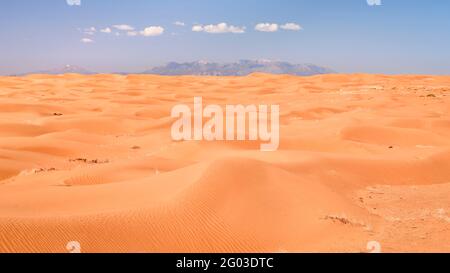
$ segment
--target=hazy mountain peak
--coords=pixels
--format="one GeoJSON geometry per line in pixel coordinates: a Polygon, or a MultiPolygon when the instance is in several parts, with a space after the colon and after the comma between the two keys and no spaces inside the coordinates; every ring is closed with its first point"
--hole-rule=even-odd
{"type": "Polygon", "coordinates": [[[260,59],[258,60],[242,60],[232,63],[217,63],[205,61],[187,62],[183,63],[171,62],[163,66],[155,67],[144,72],[144,74],[171,75],[199,75],[222,76],[245,76],[257,72],[275,74],[287,74],[305,76],[310,75],[334,73],[334,71],[328,68],[312,64],[293,64],[288,62],[260,59]]]}
{"type": "Polygon", "coordinates": [[[88,75],[95,74],[95,73],[81,67],[74,65],[68,64],[62,67],[53,69],[40,71],[31,73],[25,73],[28,74],[46,74],[51,75],[70,74],[77,74],[88,75]]]}

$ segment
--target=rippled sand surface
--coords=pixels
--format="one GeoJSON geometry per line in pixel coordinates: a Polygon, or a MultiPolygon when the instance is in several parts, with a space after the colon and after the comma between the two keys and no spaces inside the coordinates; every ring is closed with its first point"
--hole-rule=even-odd
{"type": "Polygon", "coordinates": [[[255,74],[245,77],[180,77],[100,75],[85,76],[67,74],[63,76],[33,75],[25,77],[0,77],[0,252],[67,252],[67,242],[78,241],[83,252],[367,252],[367,242],[378,241],[383,252],[450,252],[450,77],[361,75],[331,75],[302,77],[255,74]],[[173,120],[170,116],[171,107],[181,103],[192,105],[194,96],[202,96],[204,104],[280,104],[280,146],[277,152],[260,152],[258,142],[173,142],[169,133],[173,120]]]}

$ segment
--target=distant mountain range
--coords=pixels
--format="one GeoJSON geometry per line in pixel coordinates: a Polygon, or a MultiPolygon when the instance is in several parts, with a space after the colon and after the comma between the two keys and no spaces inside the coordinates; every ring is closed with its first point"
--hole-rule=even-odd
{"type": "MultiPolygon", "coordinates": [[[[231,63],[220,63],[201,61],[181,63],[171,62],[163,66],[156,67],[138,74],[172,75],[196,75],[219,76],[245,76],[257,72],[275,74],[286,74],[304,76],[334,73],[336,72],[328,68],[319,66],[312,64],[292,64],[288,62],[264,60],[240,60],[242,61],[231,63]]],[[[52,75],[67,74],[71,73],[75,74],[90,75],[96,73],[74,65],[67,65],[61,68],[24,74],[47,74],[52,75]]],[[[128,73],[117,73],[126,75],[128,73]]]]}
{"type": "Polygon", "coordinates": [[[242,61],[231,63],[222,63],[206,62],[202,61],[182,63],[171,62],[164,66],[156,67],[146,71],[142,74],[173,75],[198,75],[221,76],[245,76],[257,72],[275,74],[286,74],[303,76],[334,73],[336,73],[331,69],[311,64],[292,64],[287,62],[263,60],[240,60],[242,61]]]}
{"type": "Polygon", "coordinates": [[[77,74],[88,75],[95,74],[97,73],[84,69],[84,68],[72,65],[63,66],[65,67],[50,70],[38,71],[39,72],[27,73],[28,74],[46,74],[50,75],[69,74],[77,74]]]}

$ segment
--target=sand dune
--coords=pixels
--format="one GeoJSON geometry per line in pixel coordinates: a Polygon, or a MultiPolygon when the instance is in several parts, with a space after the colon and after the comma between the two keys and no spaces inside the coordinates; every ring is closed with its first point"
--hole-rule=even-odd
{"type": "Polygon", "coordinates": [[[425,76],[335,75],[301,77],[255,73],[246,77],[173,77],[138,75],[101,75],[83,76],[72,74],[60,76],[39,75],[0,78],[0,252],[67,252],[66,244],[71,241],[80,242],[82,252],[364,252],[369,241],[378,241],[385,252],[450,252],[450,77],[425,76]],[[194,96],[201,96],[206,104],[280,104],[280,146],[278,152],[259,152],[259,143],[247,141],[237,142],[173,142],[170,135],[172,106],[182,103],[192,105],[194,96]]]}

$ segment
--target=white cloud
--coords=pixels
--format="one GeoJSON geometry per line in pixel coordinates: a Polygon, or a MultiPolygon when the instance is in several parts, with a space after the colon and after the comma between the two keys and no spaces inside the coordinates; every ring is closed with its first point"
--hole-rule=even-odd
{"type": "Polygon", "coordinates": [[[100,30],[100,32],[104,33],[108,33],[108,34],[112,32],[111,28],[107,27],[105,28],[100,30]]]}
{"type": "Polygon", "coordinates": [[[192,27],[192,31],[195,32],[202,32],[203,30],[203,26],[199,25],[195,25],[192,27]]]}
{"type": "Polygon", "coordinates": [[[90,35],[94,35],[96,32],[97,31],[95,27],[91,27],[84,30],[84,32],[85,34],[90,35]]]}
{"type": "Polygon", "coordinates": [[[70,6],[80,6],[81,4],[81,0],[66,0],[66,3],[70,6]]]}
{"type": "Polygon", "coordinates": [[[93,43],[94,41],[92,39],[88,38],[85,38],[81,39],[81,42],[84,43],[93,43]]]}
{"type": "Polygon", "coordinates": [[[138,34],[138,32],[136,31],[129,31],[128,33],[127,31],[127,36],[137,36],[138,34]]]}
{"type": "Polygon", "coordinates": [[[302,27],[299,25],[295,23],[287,23],[285,24],[280,26],[280,28],[286,30],[297,31],[302,30],[302,27]]]}
{"type": "Polygon", "coordinates": [[[279,24],[271,23],[260,23],[255,26],[255,30],[263,32],[274,32],[278,31],[279,26],[277,25],[279,24]]]}
{"type": "Polygon", "coordinates": [[[214,25],[212,24],[203,26],[201,25],[195,25],[192,27],[192,31],[197,32],[205,32],[213,34],[228,33],[233,33],[238,34],[245,33],[245,27],[238,27],[231,25],[226,24],[228,23],[221,23],[214,25]]]}
{"type": "Polygon", "coordinates": [[[133,31],[134,29],[135,28],[129,25],[123,24],[120,25],[114,25],[113,27],[119,30],[126,31],[133,31]]]}
{"type": "Polygon", "coordinates": [[[176,21],[175,23],[174,21],[174,25],[184,27],[185,25],[185,23],[180,21],[176,21]]]}
{"type": "Polygon", "coordinates": [[[378,6],[382,5],[382,4],[381,0],[367,0],[367,4],[370,6],[378,6]]]}
{"type": "Polygon", "coordinates": [[[150,26],[141,31],[140,32],[141,35],[146,37],[153,36],[158,36],[163,34],[164,32],[164,28],[159,26],[150,26]]]}

